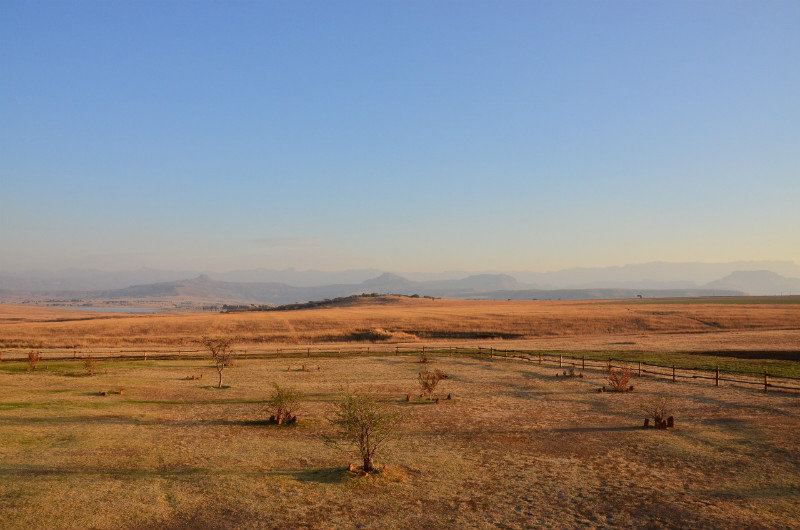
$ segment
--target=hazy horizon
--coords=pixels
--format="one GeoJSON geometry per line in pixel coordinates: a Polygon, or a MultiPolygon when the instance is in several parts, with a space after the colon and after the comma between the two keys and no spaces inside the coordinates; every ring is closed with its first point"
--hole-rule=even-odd
{"type": "Polygon", "coordinates": [[[259,3],[5,2],[0,10],[1,115],[4,126],[0,152],[0,271],[65,268],[218,270],[281,269],[424,271],[543,271],[654,262],[800,261],[800,144],[800,4],[791,2],[505,3],[259,3]]]}

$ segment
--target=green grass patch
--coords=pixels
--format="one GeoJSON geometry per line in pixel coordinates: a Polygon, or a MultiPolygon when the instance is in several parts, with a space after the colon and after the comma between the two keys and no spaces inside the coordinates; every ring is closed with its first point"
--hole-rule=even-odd
{"type": "MultiPolygon", "coordinates": [[[[800,295],[789,295],[785,296],[729,296],[686,298],[660,298],[634,300],[633,303],[648,305],[686,305],[711,304],[763,305],[786,304],[795,305],[800,304],[800,295]]],[[[627,305],[632,303],[631,300],[622,300],[614,303],[627,305]]]]}
{"type": "MultiPolygon", "coordinates": [[[[723,371],[747,371],[762,375],[765,371],[771,376],[800,377],[800,362],[791,360],[773,359],[759,359],[739,358],[706,354],[682,352],[598,351],[544,351],[540,352],[552,361],[553,356],[565,355],[564,362],[565,367],[574,362],[580,368],[580,358],[584,356],[587,360],[604,361],[611,359],[628,361],[632,363],[639,362],[670,367],[674,364],[677,369],[692,369],[715,370],[717,366],[723,371]],[[579,359],[568,359],[568,355],[579,359]]],[[[539,353],[535,351],[534,356],[539,353]]]]}

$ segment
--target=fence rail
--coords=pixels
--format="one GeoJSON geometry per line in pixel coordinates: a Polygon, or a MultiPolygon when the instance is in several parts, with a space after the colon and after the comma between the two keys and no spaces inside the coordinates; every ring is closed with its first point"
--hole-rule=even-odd
{"type": "MultiPolygon", "coordinates": [[[[642,361],[609,357],[604,359],[534,350],[508,349],[499,349],[491,347],[372,345],[368,346],[324,347],[313,346],[297,347],[260,348],[236,352],[238,358],[249,359],[312,358],[369,355],[398,355],[423,354],[475,356],[480,358],[517,360],[542,366],[555,366],[562,370],[567,367],[584,370],[603,371],[609,368],[629,368],[634,376],[661,378],[677,382],[681,380],[707,380],[719,387],[721,382],[733,384],[761,387],[765,393],[771,390],[800,391],[800,377],[770,374],[766,372],[703,367],[691,367],[659,364],[642,361]]],[[[98,360],[112,361],[200,360],[208,358],[204,350],[189,347],[165,350],[143,349],[93,349],[89,352],[83,352],[79,349],[51,350],[41,351],[39,362],[79,360],[88,354],[98,360]]],[[[0,362],[25,362],[29,350],[0,351],[0,362]]]]}

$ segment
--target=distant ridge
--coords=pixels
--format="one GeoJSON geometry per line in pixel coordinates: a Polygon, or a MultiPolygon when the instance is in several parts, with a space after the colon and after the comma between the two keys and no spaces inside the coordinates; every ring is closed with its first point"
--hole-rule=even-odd
{"type": "Polygon", "coordinates": [[[729,289],[669,289],[657,290],[635,289],[562,289],[558,290],[526,289],[511,276],[500,274],[486,274],[469,276],[459,280],[449,280],[416,282],[393,273],[386,273],[358,284],[337,284],[313,287],[298,287],[276,282],[266,283],[221,282],[203,274],[191,279],[131,286],[121,289],[89,291],[7,292],[3,298],[55,299],[161,301],[204,303],[280,305],[303,303],[370,293],[380,294],[415,295],[442,298],[467,299],[547,299],[551,300],[616,299],[643,297],[731,296],[745,294],[740,291],[729,289]]]}
{"type": "MultiPolygon", "coordinates": [[[[705,288],[707,284],[721,279],[735,272],[769,271],[787,278],[800,278],[800,265],[790,261],[741,261],[724,263],[682,263],[656,262],[607,267],[579,267],[548,272],[516,271],[484,271],[480,272],[454,271],[436,273],[414,272],[393,276],[397,279],[457,289],[460,281],[484,278],[489,282],[500,283],[470,284],[466,287],[487,290],[546,289],[595,289],[599,288],[648,289],[682,289],[705,288]]],[[[336,271],[261,268],[223,272],[196,270],[162,270],[149,268],[115,271],[75,268],[58,270],[33,270],[17,272],[0,271],[0,290],[36,292],[115,290],[135,286],[186,280],[204,274],[213,280],[232,283],[259,283],[282,284],[295,287],[324,287],[332,285],[355,285],[379,279],[384,271],[373,269],[352,269],[336,271]]],[[[736,289],[750,292],[750,286],[741,285],[736,289]]]]}
{"type": "Polygon", "coordinates": [[[757,271],[736,271],[721,279],[708,283],[704,287],[708,289],[732,289],[741,290],[753,295],[779,295],[800,294],[800,278],[788,278],[771,271],[763,270],[757,271]]]}

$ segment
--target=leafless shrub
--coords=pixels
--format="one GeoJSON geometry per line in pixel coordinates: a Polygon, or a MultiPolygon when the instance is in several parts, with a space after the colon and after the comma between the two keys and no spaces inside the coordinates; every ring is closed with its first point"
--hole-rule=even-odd
{"type": "Polygon", "coordinates": [[[96,371],[97,362],[95,358],[90,355],[86,355],[88,356],[83,357],[83,362],[86,373],[90,376],[94,375],[96,371]]]}
{"type": "Polygon", "coordinates": [[[286,423],[292,423],[297,420],[294,414],[299,403],[303,399],[303,394],[294,388],[290,387],[282,387],[276,383],[273,383],[273,391],[266,402],[269,409],[273,414],[269,420],[280,425],[286,423]]]}
{"type": "Polygon", "coordinates": [[[641,407],[648,417],[653,419],[656,427],[658,427],[672,412],[669,405],[669,399],[662,396],[657,396],[642,403],[641,407]]]}
{"type": "Polygon", "coordinates": [[[28,352],[27,358],[27,362],[28,366],[27,371],[34,371],[40,359],[40,352],[33,350],[28,352]]]}
{"type": "Polygon", "coordinates": [[[224,368],[232,365],[233,355],[233,348],[232,350],[233,341],[231,338],[219,337],[215,338],[203,337],[200,342],[210,355],[214,366],[218,373],[218,388],[222,388],[222,374],[224,368]]]}
{"type": "Polygon", "coordinates": [[[397,438],[399,432],[400,416],[375,400],[371,396],[361,393],[345,391],[335,403],[333,413],[329,420],[337,429],[336,436],[327,440],[334,445],[344,444],[356,448],[363,464],[362,470],[367,473],[374,471],[374,457],[385,449],[387,445],[397,438]]]}
{"type": "Polygon", "coordinates": [[[418,359],[420,363],[427,363],[431,360],[427,352],[423,349],[418,354],[418,359]]]}
{"type": "Polygon", "coordinates": [[[432,398],[436,388],[441,380],[450,377],[445,373],[438,369],[432,371],[425,369],[418,373],[418,379],[423,395],[427,396],[430,400],[432,398]]]}
{"type": "Polygon", "coordinates": [[[623,392],[629,390],[629,382],[632,374],[632,370],[627,365],[623,365],[618,368],[612,366],[610,361],[607,366],[607,380],[612,390],[619,392],[623,392]]]}

